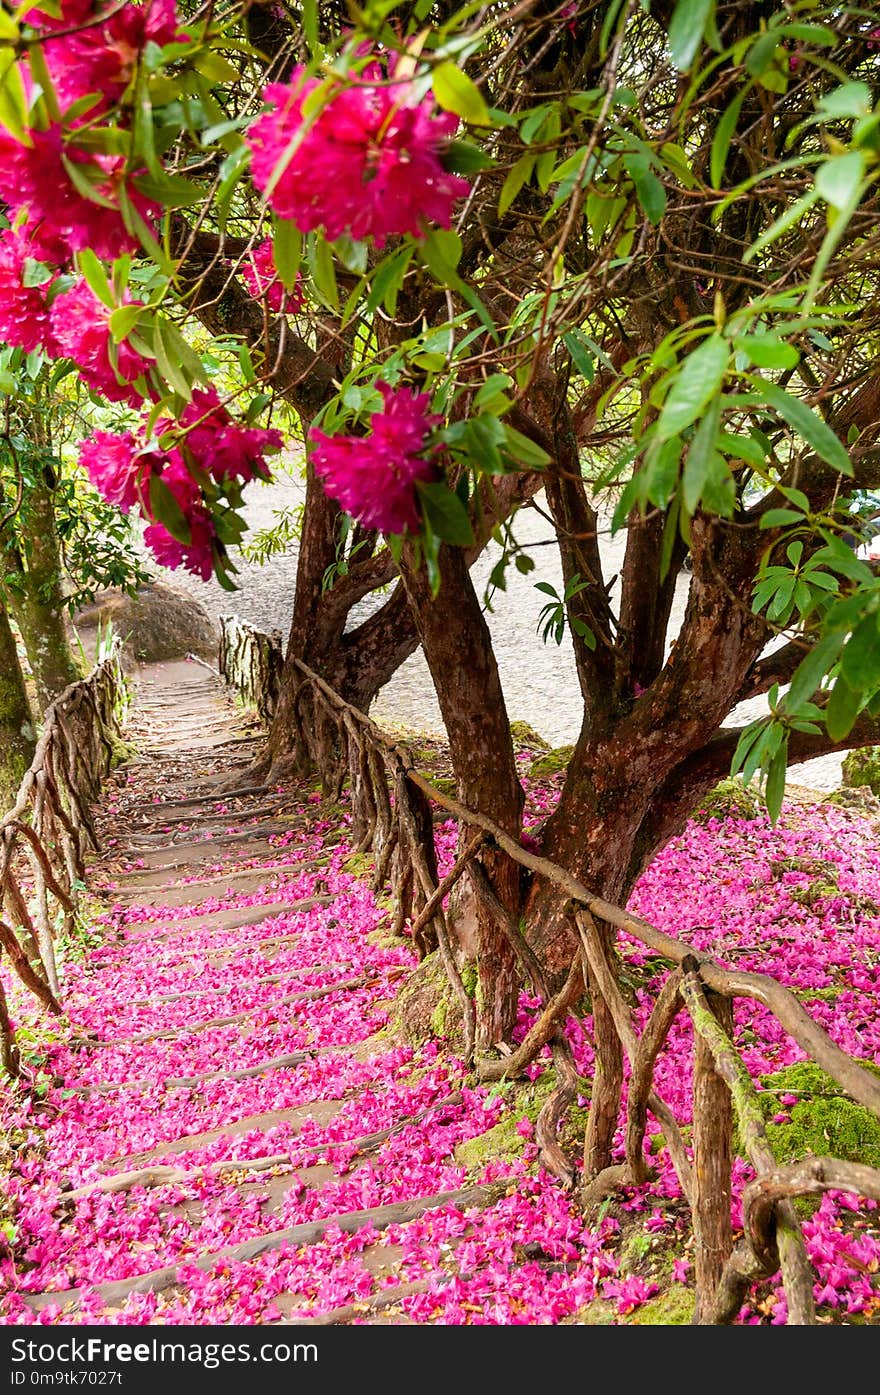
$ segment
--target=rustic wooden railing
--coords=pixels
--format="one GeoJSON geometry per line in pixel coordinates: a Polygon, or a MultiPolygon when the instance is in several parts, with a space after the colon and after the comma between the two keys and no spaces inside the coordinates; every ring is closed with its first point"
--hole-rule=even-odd
{"type": "MultiPolygon", "coordinates": [[[[474,1005],[463,984],[452,949],[442,902],[464,874],[496,915],[542,1008],[526,1038],[510,1057],[475,1062],[483,1080],[519,1076],[549,1042],[559,1083],[538,1119],[536,1135],[544,1165],[570,1187],[577,1173],[557,1143],[558,1124],[579,1086],[562,1027],[587,984],[594,1005],[601,999],[614,1030],[594,1039],[596,1062],[584,1155],[589,1159],[591,1130],[600,1116],[625,1117],[624,1162],[583,1178],[582,1199],[587,1211],[620,1186],[642,1184],[650,1178],[644,1147],[648,1112],[654,1114],[693,1217],[698,1324],[733,1323],[751,1283],[782,1270],[790,1324],[813,1324],[815,1281],[793,1199],[835,1189],[880,1202],[880,1170],[831,1157],[811,1156],[780,1167],[769,1144],[758,1091],[733,1042],[733,1003],[738,997],[763,1004],[804,1051],[855,1100],[880,1118],[880,1079],[837,1046],[789,990],[769,976],[744,972],[704,954],[595,894],[562,867],[524,848],[492,821],[432,786],[415,768],[410,752],[341,698],[306,664],[295,664],[300,680],[294,708],[298,739],[318,769],[327,792],[336,800],[347,783],[354,846],[373,855],[375,888],[392,884],[397,932],[407,927],[420,956],[438,948],[463,1017],[466,1053],[473,1064],[474,1005]],[[552,996],[519,928],[493,894],[479,860],[487,845],[499,847],[536,877],[547,879],[566,892],[577,951],[562,989],[552,996]],[[680,1126],[653,1086],[654,1065],[680,1011],[688,1012],[694,1027],[692,1152],[689,1156],[680,1126]],[[671,965],[646,1023],[638,1029],[620,984],[619,962],[605,926],[625,932],[671,965]],[[454,866],[439,880],[433,832],[433,807],[444,810],[467,831],[454,866]],[[756,1178],[743,1189],[743,1236],[735,1245],[731,1223],[733,1119],[756,1178]],[[621,1048],[630,1062],[630,1082],[624,1098],[621,1048]]],[[[237,624],[237,644],[248,645],[247,628],[237,624]]]]}
{"type": "Polygon", "coordinates": [[[222,615],[221,622],[218,668],[221,674],[245,704],[253,708],[263,724],[268,726],[274,714],[278,697],[283,658],[283,651],[280,632],[268,634],[259,631],[232,615],[222,615]]]}
{"type": "MultiPolygon", "coordinates": [[[[21,783],[14,806],[0,821],[0,953],[6,955],[10,968],[50,1012],[60,1013],[58,972],[55,952],[56,922],[71,933],[85,881],[85,855],[88,848],[99,848],[91,808],[114,759],[114,739],[121,737],[119,714],[125,703],[125,682],[118,643],[86,678],[69,686],[48,708],[32,762],[21,783]]],[[[3,987],[0,981],[0,1062],[12,1076],[18,1073],[19,1057],[3,987]]]]}

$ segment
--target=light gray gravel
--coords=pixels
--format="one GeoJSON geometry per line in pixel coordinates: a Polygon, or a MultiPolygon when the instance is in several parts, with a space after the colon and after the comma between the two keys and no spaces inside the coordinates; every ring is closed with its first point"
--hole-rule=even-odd
{"type": "MultiPolygon", "coordinates": [[[[506,591],[495,593],[487,616],[511,719],[525,720],[553,746],[575,742],[580,724],[581,701],[568,633],[558,647],[552,640],[543,644],[538,632],[539,614],[548,597],[535,589],[535,582],[546,581],[561,591],[561,571],[550,524],[528,507],[517,517],[517,535],[535,561],[535,570],[526,577],[509,566],[506,591]]],[[[170,572],[154,567],[163,581],[196,597],[214,617],[233,612],[263,630],[281,629],[286,641],[294,592],[296,555],[294,546],[261,565],[240,562],[238,593],[228,594],[214,581],[206,583],[182,571],[170,572]]],[[[371,713],[379,721],[399,723],[427,731],[442,732],[442,721],[427,666],[419,651],[404,664],[378,696],[371,713]]],[[[303,485],[298,476],[289,476],[267,485],[252,484],[246,516],[252,533],[273,525],[276,510],[293,510],[303,499],[303,485]]],[[[840,784],[841,756],[830,755],[792,766],[790,778],[794,783],[821,791],[835,790],[840,784]]],[[[612,538],[608,532],[601,539],[606,579],[619,573],[625,544],[625,534],[612,538]]],[[[493,543],[474,568],[475,583],[482,591],[500,551],[493,543]]],[[[690,576],[683,571],[679,577],[673,613],[673,629],[682,622],[690,576]]],[[[764,697],[740,705],[733,714],[733,721],[748,721],[767,710],[764,697]]],[[[353,614],[354,622],[362,618],[376,602],[368,600],[353,614]]]]}

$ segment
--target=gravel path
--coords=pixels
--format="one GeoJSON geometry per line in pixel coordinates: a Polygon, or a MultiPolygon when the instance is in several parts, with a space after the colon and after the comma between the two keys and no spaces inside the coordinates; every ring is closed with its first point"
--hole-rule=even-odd
{"type": "MultiPolygon", "coordinates": [[[[516,534],[535,560],[535,570],[526,577],[509,567],[506,592],[495,592],[487,615],[510,717],[527,722],[553,746],[575,742],[579,730],[581,701],[568,632],[560,645],[542,642],[538,630],[540,611],[549,598],[535,589],[535,582],[546,581],[561,591],[561,572],[551,524],[529,507],[520,512],[516,534]]],[[[261,565],[240,562],[238,593],[226,593],[214,580],[206,584],[184,572],[157,571],[165,582],[196,597],[214,617],[233,612],[263,630],[280,629],[286,639],[294,594],[296,545],[261,565]]],[[[371,713],[380,722],[399,723],[430,732],[442,732],[442,720],[428,669],[420,651],[405,663],[378,696],[371,713]]],[[[252,484],[246,514],[252,534],[273,525],[277,511],[295,509],[303,500],[303,485],[299,478],[283,477],[268,485],[252,484]]],[[[792,780],[799,785],[822,791],[835,790],[840,784],[841,756],[831,754],[792,767],[792,780]]],[[[613,538],[608,533],[601,542],[606,579],[618,575],[625,547],[625,533],[613,538]]],[[[500,552],[493,543],[472,571],[478,588],[484,587],[500,552]]],[[[674,627],[682,622],[690,578],[684,571],[679,578],[673,612],[674,627]]],[[[750,720],[767,710],[764,697],[741,704],[733,713],[736,722],[750,720]]],[[[356,624],[376,602],[368,599],[352,615],[356,624]]]]}

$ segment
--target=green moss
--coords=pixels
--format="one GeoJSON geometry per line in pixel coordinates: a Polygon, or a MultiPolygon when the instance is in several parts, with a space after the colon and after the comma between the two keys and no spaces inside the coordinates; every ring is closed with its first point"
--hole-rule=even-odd
{"type": "Polygon", "coordinates": [[[534,1125],[547,1099],[557,1083],[553,1071],[547,1071],[534,1082],[517,1088],[509,1096],[508,1110],[501,1120],[483,1133],[458,1145],[454,1155],[457,1162],[472,1172],[478,1172],[489,1162],[498,1158],[512,1160],[520,1156],[527,1142],[533,1142],[534,1134],[523,1136],[517,1127],[525,1117],[534,1125]]]}
{"type": "Polygon", "coordinates": [[[579,1309],[572,1320],[578,1325],[617,1325],[616,1309],[612,1303],[604,1299],[596,1299],[579,1309]]]}
{"type": "Polygon", "coordinates": [[[831,1002],[836,1000],[844,990],[843,985],[805,990],[793,990],[796,997],[806,1004],[816,1001],[822,1001],[831,1002]]]}
{"type": "Polygon", "coordinates": [[[692,1322],[695,1305],[695,1294],[693,1290],[679,1284],[673,1284],[664,1292],[640,1307],[633,1315],[631,1320],[633,1325],[687,1325],[692,1322]]]}
{"type": "Polygon", "coordinates": [[[375,870],[373,859],[368,854],[352,853],[340,863],[342,870],[358,878],[369,879],[373,874],[375,870]]]}
{"type": "Polygon", "coordinates": [[[439,793],[451,798],[456,797],[457,787],[455,779],[451,777],[447,777],[439,776],[429,769],[421,769],[417,773],[424,779],[429,782],[439,793]]]}
{"type": "Polygon", "coordinates": [[[758,817],[763,807],[760,799],[756,792],[744,786],[742,781],[734,776],[720,782],[708,793],[694,811],[691,817],[697,823],[704,824],[713,818],[722,821],[732,817],[747,820],[758,817]]]}
{"type": "Polygon", "coordinates": [[[529,766],[529,777],[538,778],[553,775],[565,770],[570,762],[574,748],[571,744],[549,750],[544,754],[537,757],[529,766]]]}
{"type": "Polygon", "coordinates": [[[835,881],[815,880],[804,887],[792,888],[790,892],[791,898],[797,903],[812,907],[819,902],[833,899],[841,895],[840,888],[835,881]]]}
{"type": "Polygon", "coordinates": [[[446,1022],[449,1006],[448,1000],[444,998],[436,1006],[431,1016],[430,1023],[432,1033],[436,1036],[441,1037],[445,1034],[446,1026],[446,1022]]]}
{"type": "Polygon", "coordinates": [[[873,747],[851,749],[844,758],[841,770],[842,785],[847,788],[866,787],[875,795],[880,795],[880,753],[873,747]]]}
{"type": "Polygon", "coordinates": [[[463,985],[469,997],[476,998],[478,983],[478,973],[476,964],[470,961],[461,966],[460,974],[463,985]]]}
{"type": "Polygon", "coordinates": [[[526,721],[515,720],[510,723],[510,731],[514,746],[517,749],[548,752],[552,749],[549,743],[534,730],[526,721]]]}
{"type": "Polygon", "coordinates": [[[111,758],[111,768],[116,768],[135,758],[138,754],[138,749],[134,744],[121,739],[110,733],[109,738],[112,753],[111,758]]]}
{"type": "MultiPolygon", "coordinates": [[[[795,1161],[808,1155],[830,1156],[875,1167],[880,1166],[880,1122],[871,1111],[853,1102],[833,1078],[812,1063],[799,1063],[760,1079],[764,1090],[761,1099],[770,1146],[779,1162],[795,1161]],[[798,1095],[798,1102],[792,1105],[782,1105],[781,1097],[788,1094],[798,1095]],[[783,1111],[787,1117],[785,1122],[771,1123],[772,1117],[783,1111]]],[[[861,1064],[880,1076],[880,1067],[860,1060],[861,1064]]]]}

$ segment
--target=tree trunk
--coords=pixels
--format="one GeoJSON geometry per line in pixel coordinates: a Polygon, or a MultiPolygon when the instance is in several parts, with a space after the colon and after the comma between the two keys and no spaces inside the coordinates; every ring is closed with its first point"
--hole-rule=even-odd
{"type": "Polygon", "coordinates": [[[35,728],[17,652],[15,639],[5,610],[0,607],[0,809],[4,812],[13,804],[20,784],[34,754],[35,740],[35,728]]]}
{"type": "Polygon", "coordinates": [[[6,603],[20,631],[34,679],[39,706],[42,712],[69,685],[84,676],[72,653],[65,615],[60,547],[55,522],[52,488],[47,483],[29,486],[26,511],[20,526],[21,537],[17,544],[10,537],[6,539],[3,550],[10,572],[5,592],[6,603]]]}
{"type": "MultiPolygon", "coordinates": [[[[519,838],[524,797],[517,774],[507,711],[488,628],[462,551],[443,546],[440,556],[441,585],[438,597],[432,596],[425,566],[415,566],[412,546],[406,546],[401,563],[402,574],[447,731],[459,798],[472,811],[488,814],[509,834],[519,838]]],[[[508,1040],[516,1018],[520,982],[516,957],[498,922],[464,878],[450,908],[451,927],[463,958],[475,959],[478,973],[476,1047],[485,1050],[508,1040]]],[[[520,867],[498,849],[487,848],[480,860],[497,898],[518,920],[521,903],[520,867]]],[[[470,840],[475,830],[465,826],[460,829],[460,847],[470,840]]]]}

